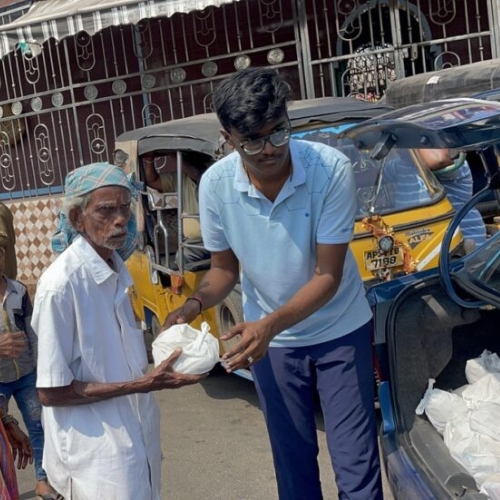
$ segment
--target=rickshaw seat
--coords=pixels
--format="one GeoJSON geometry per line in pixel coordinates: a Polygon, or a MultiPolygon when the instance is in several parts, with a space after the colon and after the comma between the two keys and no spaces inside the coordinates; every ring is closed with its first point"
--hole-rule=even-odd
{"type": "Polygon", "coordinates": [[[211,259],[210,258],[197,261],[186,263],[184,267],[186,271],[193,272],[195,272],[209,269],[211,264],[211,259]]]}

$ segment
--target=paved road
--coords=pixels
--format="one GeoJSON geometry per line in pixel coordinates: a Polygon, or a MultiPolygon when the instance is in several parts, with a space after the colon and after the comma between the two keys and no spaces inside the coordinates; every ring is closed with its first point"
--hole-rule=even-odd
{"type": "MultiPolygon", "coordinates": [[[[162,412],[162,448],[164,455],[162,466],[162,500],[272,500],[277,498],[273,467],[267,435],[252,382],[220,372],[211,375],[201,384],[176,390],[157,393],[157,399],[162,412]]],[[[318,417],[322,479],[325,499],[337,498],[333,475],[329,462],[321,419],[318,417]]],[[[21,500],[34,500],[34,485],[33,466],[18,474],[20,486],[21,500]]],[[[386,500],[392,499],[392,495],[386,494],[386,500]]],[[[18,416],[17,412],[12,408],[14,414],[18,416]]]]}

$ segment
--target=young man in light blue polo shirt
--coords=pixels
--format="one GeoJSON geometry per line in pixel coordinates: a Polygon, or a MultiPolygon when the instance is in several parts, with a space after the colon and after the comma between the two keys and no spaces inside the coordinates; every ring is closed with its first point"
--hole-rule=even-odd
{"type": "Polygon", "coordinates": [[[228,372],[250,365],[270,435],[280,500],[320,500],[322,496],[317,458],[318,446],[315,422],[315,394],[319,394],[324,416],[326,433],[340,497],[352,500],[382,499],[374,406],[370,311],[356,263],[348,246],[353,235],[356,201],[354,177],[348,157],[323,144],[292,140],[286,105],[291,93],[289,85],[273,70],[256,68],[240,71],[222,82],[214,92],[213,101],[227,144],[236,151],[208,168],[200,183],[200,217],[205,247],[212,252],[212,265],[195,294],[167,318],[167,326],[177,322],[192,321],[201,310],[219,304],[241,278],[245,321],[225,332],[224,340],[241,335],[239,342],[224,355],[228,372]]]}

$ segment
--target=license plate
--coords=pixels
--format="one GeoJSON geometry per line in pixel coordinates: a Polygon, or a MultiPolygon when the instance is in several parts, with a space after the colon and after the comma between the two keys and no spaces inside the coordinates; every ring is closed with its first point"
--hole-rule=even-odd
{"type": "Polygon", "coordinates": [[[382,269],[395,267],[403,265],[403,253],[399,247],[395,246],[393,249],[387,252],[383,252],[379,250],[366,251],[364,254],[364,260],[366,270],[374,271],[382,269]]]}

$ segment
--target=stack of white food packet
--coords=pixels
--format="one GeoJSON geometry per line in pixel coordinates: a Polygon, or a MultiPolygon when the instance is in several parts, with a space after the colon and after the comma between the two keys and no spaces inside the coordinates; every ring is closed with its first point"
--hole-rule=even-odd
{"type": "Polygon", "coordinates": [[[485,350],[480,357],[467,360],[465,372],[468,384],[454,392],[449,392],[433,388],[434,380],[430,379],[427,391],[416,409],[418,415],[425,414],[436,429],[442,435],[452,457],[458,462],[473,476],[481,491],[492,499],[500,500],[500,359],[496,353],[485,350]]]}
{"type": "Polygon", "coordinates": [[[152,344],[152,353],[155,366],[157,366],[171,355],[176,348],[181,347],[182,353],[173,366],[174,370],[186,374],[203,374],[211,371],[219,361],[219,342],[210,332],[210,325],[206,322],[201,323],[201,331],[194,328],[186,324],[181,324],[175,325],[161,332],[152,344]]]}

